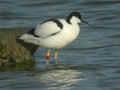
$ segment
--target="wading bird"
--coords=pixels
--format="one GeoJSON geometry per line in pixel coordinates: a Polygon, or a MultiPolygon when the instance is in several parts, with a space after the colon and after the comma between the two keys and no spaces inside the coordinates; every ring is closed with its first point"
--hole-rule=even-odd
{"type": "Polygon", "coordinates": [[[57,64],[58,50],[64,47],[69,44],[77,38],[80,32],[80,29],[79,24],[83,22],[84,23],[89,24],[85,21],[84,21],[80,13],[78,12],[73,12],[66,18],[68,19],[63,19],[59,18],[55,19],[50,19],[43,22],[37,25],[35,29],[33,29],[30,31],[22,35],[18,38],[18,40],[23,41],[27,43],[31,43],[37,45],[42,48],[47,48],[48,50],[46,54],[46,58],[47,64],[49,64],[50,54],[50,49],[54,49],[54,58],[57,64]]]}

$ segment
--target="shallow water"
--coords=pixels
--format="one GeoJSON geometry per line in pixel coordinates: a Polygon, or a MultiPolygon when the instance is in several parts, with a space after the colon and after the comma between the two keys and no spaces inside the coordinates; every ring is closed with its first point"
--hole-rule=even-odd
{"type": "MultiPolygon", "coordinates": [[[[34,71],[18,72],[0,72],[0,89],[5,90],[34,90],[57,90],[55,89],[62,90],[116,90],[120,89],[120,52],[120,30],[119,32],[120,27],[119,22],[120,24],[120,1],[116,0],[59,0],[22,0],[24,1],[16,0],[0,0],[0,30],[11,30],[25,28],[30,28],[35,27],[35,25],[49,18],[53,18],[60,17],[62,18],[67,16],[70,12],[75,11],[80,11],[86,21],[87,20],[90,24],[93,24],[93,28],[88,26],[89,25],[81,24],[81,31],[80,35],[76,41],[63,49],[59,53],[59,61],[60,65],[54,66],[56,65],[51,65],[51,70],[49,71],[45,69],[45,62],[44,58],[45,50],[38,50],[34,56],[36,60],[36,66],[34,71]]],[[[51,61],[52,64],[52,58],[51,61]]]]}

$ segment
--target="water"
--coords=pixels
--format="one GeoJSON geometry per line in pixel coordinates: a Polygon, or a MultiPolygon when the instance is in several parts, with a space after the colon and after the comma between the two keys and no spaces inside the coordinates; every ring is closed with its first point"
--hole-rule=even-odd
{"type": "Polygon", "coordinates": [[[120,60],[120,33],[119,31],[120,27],[119,22],[120,24],[120,1],[118,0],[62,0],[21,0],[23,1],[17,0],[0,0],[0,30],[11,30],[25,28],[30,28],[35,27],[35,25],[49,18],[60,17],[62,18],[67,16],[70,12],[75,11],[80,11],[86,21],[87,20],[90,24],[94,24],[94,27],[89,27],[85,24],[81,24],[81,33],[77,40],[63,49],[59,53],[59,61],[60,65],[56,66],[52,65],[52,70],[48,71],[44,69],[45,66],[43,56],[44,58],[44,50],[38,50],[35,55],[36,61],[36,66],[34,71],[18,72],[0,72],[0,89],[5,90],[42,90],[57,90],[55,89],[62,90],[119,90],[120,88],[120,60]]]}

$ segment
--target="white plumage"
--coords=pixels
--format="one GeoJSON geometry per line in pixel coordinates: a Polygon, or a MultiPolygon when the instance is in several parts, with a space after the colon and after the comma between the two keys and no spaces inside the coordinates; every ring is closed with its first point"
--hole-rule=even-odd
{"type": "Polygon", "coordinates": [[[67,19],[51,19],[40,24],[38,24],[32,33],[26,33],[22,35],[19,39],[25,41],[23,42],[35,44],[41,47],[46,48],[57,49],[62,48],[70,43],[76,39],[79,34],[80,30],[79,25],[81,22],[84,22],[79,12],[72,12],[68,17],[67,19]]]}

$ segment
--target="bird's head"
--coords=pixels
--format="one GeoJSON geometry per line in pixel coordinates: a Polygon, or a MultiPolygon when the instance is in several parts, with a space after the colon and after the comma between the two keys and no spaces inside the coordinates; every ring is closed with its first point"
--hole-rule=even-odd
{"type": "Polygon", "coordinates": [[[67,21],[69,24],[77,24],[84,23],[88,24],[88,22],[84,21],[80,13],[78,12],[73,12],[68,16],[67,21]]]}

